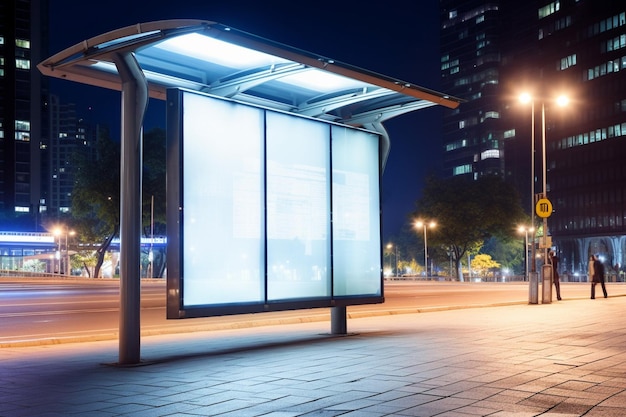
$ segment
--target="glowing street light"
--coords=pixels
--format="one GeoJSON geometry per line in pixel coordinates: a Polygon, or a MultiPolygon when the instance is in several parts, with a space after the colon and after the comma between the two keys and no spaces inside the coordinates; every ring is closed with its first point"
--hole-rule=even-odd
{"type": "MultiPolygon", "coordinates": [[[[417,220],[415,224],[415,228],[423,228],[424,240],[424,264],[426,276],[428,277],[428,257],[427,236],[427,228],[432,228],[436,227],[436,222],[433,221],[427,222],[421,220],[417,220]]],[[[431,272],[432,274],[432,267],[431,272]]]]}
{"type": "Polygon", "coordinates": [[[68,240],[68,236],[75,236],[75,231],[68,229],[66,225],[63,229],[58,227],[53,230],[53,234],[58,238],[58,249],[56,259],[58,259],[59,267],[59,274],[71,275],[70,259],[69,252],[68,240]],[[65,238],[65,253],[63,257],[63,249],[61,243],[61,238],[64,234],[65,238]]]}
{"type": "Polygon", "coordinates": [[[387,249],[392,250],[390,249],[395,248],[395,275],[396,277],[399,276],[398,271],[398,248],[396,244],[395,247],[392,243],[388,243],[390,244],[387,244],[387,249]]]}
{"type": "MultiPolygon", "coordinates": [[[[543,219],[543,237],[544,263],[542,268],[543,286],[543,303],[550,303],[552,296],[551,292],[552,284],[552,268],[549,262],[548,255],[548,250],[551,245],[548,235],[548,229],[547,218],[551,213],[551,204],[548,199],[547,192],[547,174],[546,151],[546,131],[545,100],[541,98],[541,119],[542,161],[542,186],[541,201],[542,207],[548,207],[548,210],[541,215],[543,219]]],[[[534,175],[535,171],[534,165],[535,125],[534,117],[535,113],[535,98],[527,93],[523,93],[519,98],[522,103],[531,103],[531,206],[532,224],[535,225],[535,214],[537,210],[534,197],[535,193],[534,175]]],[[[534,281],[535,275],[534,251],[535,247],[533,237],[532,252],[532,256],[533,262],[531,266],[530,285],[538,286],[538,283],[534,281]]],[[[560,95],[554,101],[557,105],[562,107],[567,105],[569,101],[568,97],[564,95],[560,95]]],[[[530,299],[530,303],[536,303],[538,302],[530,299]]],[[[534,293],[530,288],[530,294],[534,293]]]]}

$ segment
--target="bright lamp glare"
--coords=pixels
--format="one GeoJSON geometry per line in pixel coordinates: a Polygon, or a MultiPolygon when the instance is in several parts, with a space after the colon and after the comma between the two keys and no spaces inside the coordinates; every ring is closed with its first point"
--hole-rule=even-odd
{"type": "Polygon", "coordinates": [[[529,103],[532,99],[531,95],[527,93],[524,93],[519,96],[519,100],[523,103],[529,103]]]}
{"type": "Polygon", "coordinates": [[[557,104],[560,106],[564,106],[568,105],[569,101],[569,98],[566,96],[562,95],[557,98],[557,104]]]}

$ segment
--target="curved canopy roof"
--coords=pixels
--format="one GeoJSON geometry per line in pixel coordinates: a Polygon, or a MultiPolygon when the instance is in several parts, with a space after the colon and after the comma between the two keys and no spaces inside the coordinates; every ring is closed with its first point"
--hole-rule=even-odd
{"type": "Polygon", "coordinates": [[[117,54],[132,52],[148,80],[149,96],[165,100],[167,87],[180,87],[283,111],[360,127],[371,127],[397,115],[439,104],[451,108],[457,107],[462,100],[403,81],[358,68],[246,33],[212,21],[196,20],[165,20],[138,24],[115,30],[81,42],[47,59],[38,65],[39,70],[45,75],[121,91],[121,80],[113,60],[117,54]]]}

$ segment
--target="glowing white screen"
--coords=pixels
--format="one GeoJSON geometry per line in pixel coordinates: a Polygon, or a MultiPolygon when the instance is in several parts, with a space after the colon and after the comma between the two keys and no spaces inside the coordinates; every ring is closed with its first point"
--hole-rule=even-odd
{"type": "Polygon", "coordinates": [[[334,296],[364,295],[362,294],[381,295],[380,278],[381,274],[379,170],[379,136],[365,132],[332,126],[332,161],[333,253],[334,296]]]}
{"type": "Polygon", "coordinates": [[[330,204],[330,130],[328,125],[307,119],[267,112],[267,175],[267,252],[268,300],[323,297],[330,297],[330,204]]]}
{"type": "Polygon", "coordinates": [[[183,154],[184,202],[183,289],[185,305],[198,305],[264,301],[264,244],[262,211],[263,207],[263,110],[192,94],[185,94],[183,119],[184,133],[183,154]]]}
{"type": "Polygon", "coordinates": [[[208,307],[229,304],[265,305],[305,299],[331,301],[333,297],[359,298],[382,295],[379,190],[379,136],[372,133],[236,103],[186,91],[182,96],[182,201],[180,258],[182,305],[189,307],[208,307]]]}

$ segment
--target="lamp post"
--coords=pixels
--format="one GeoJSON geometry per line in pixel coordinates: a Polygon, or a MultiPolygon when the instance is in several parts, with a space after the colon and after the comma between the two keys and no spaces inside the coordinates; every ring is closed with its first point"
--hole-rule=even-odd
{"type": "MultiPolygon", "coordinates": [[[[543,250],[544,263],[542,267],[542,283],[543,287],[542,296],[542,303],[550,303],[552,296],[552,267],[549,262],[548,255],[548,251],[551,244],[548,234],[548,228],[547,219],[550,215],[552,210],[552,206],[548,199],[547,190],[546,123],[545,110],[545,101],[541,99],[541,130],[542,152],[542,188],[541,199],[535,204],[534,164],[535,126],[534,118],[535,110],[535,99],[528,94],[522,94],[519,100],[526,103],[531,102],[531,140],[532,144],[531,149],[531,205],[532,223],[535,224],[535,212],[543,218],[543,234],[541,247],[543,250]]],[[[534,239],[533,237],[532,254],[533,262],[531,266],[532,270],[530,277],[530,286],[539,284],[534,284],[533,280],[535,273],[534,239]]],[[[569,101],[566,96],[561,95],[555,101],[561,107],[567,105],[569,101]]],[[[531,299],[530,303],[536,304],[538,302],[531,299]]],[[[531,288],[528,294],[533,294],[533,289],[531,288]]]]}
{"type": "Polygon", "coordinates": [[[534,227],[521,226],[517,229],[520,233],[524,233],[525,237],[524,263],[525,267],[525,280],[529,282],[530,276],[529,260],[530,260],[528,252],[529,252],[529,241],[528,234],[529,232],[534,233],[534,227]]]}
{"type": "Polygon", "coordinates": [[[66,227],[65,240],[65,269],[66,275],[70,276],[71,275],[71,271],[70,256],[69,252],[68,235],[70,236],[74,236],[76,232],[72,230],[68,231],[66,227]]]}
{"type": "Polygon", "coordinates": [[[397,245],[394,245],[390,243],[387,246],[388,249],[390,249],[394,248],[395,250],[395,275],[396,277],[399,276],[398,271],[398,249],[397,245]]]}
{"type": "Polygon", "coordinates": [[[426,277],[428,277],[428,256],[427,235],[427,228],[432,228],[436,227],[436,222],[433,221],[427,222],[421,220],[417,220],[415,224],[415,228],[423,228],[424,240],[424,264],[426,277]]]}
{"type": "Polygon", "coordinates": [[[53,234],[58,238],[58,250],[56,255],[56,259],[58,259],[58,263],[59,267],[58,272],[60,274],[67,275],[71,275],[70,261],[69,256],[69,235],[74,236],[76,232],[68,230],[67,225],[62,228],[58,227],[53,230],[53,234]],[[62,239],[63,234],[65,237],[65,254],[63,254],[62,239]]]}

